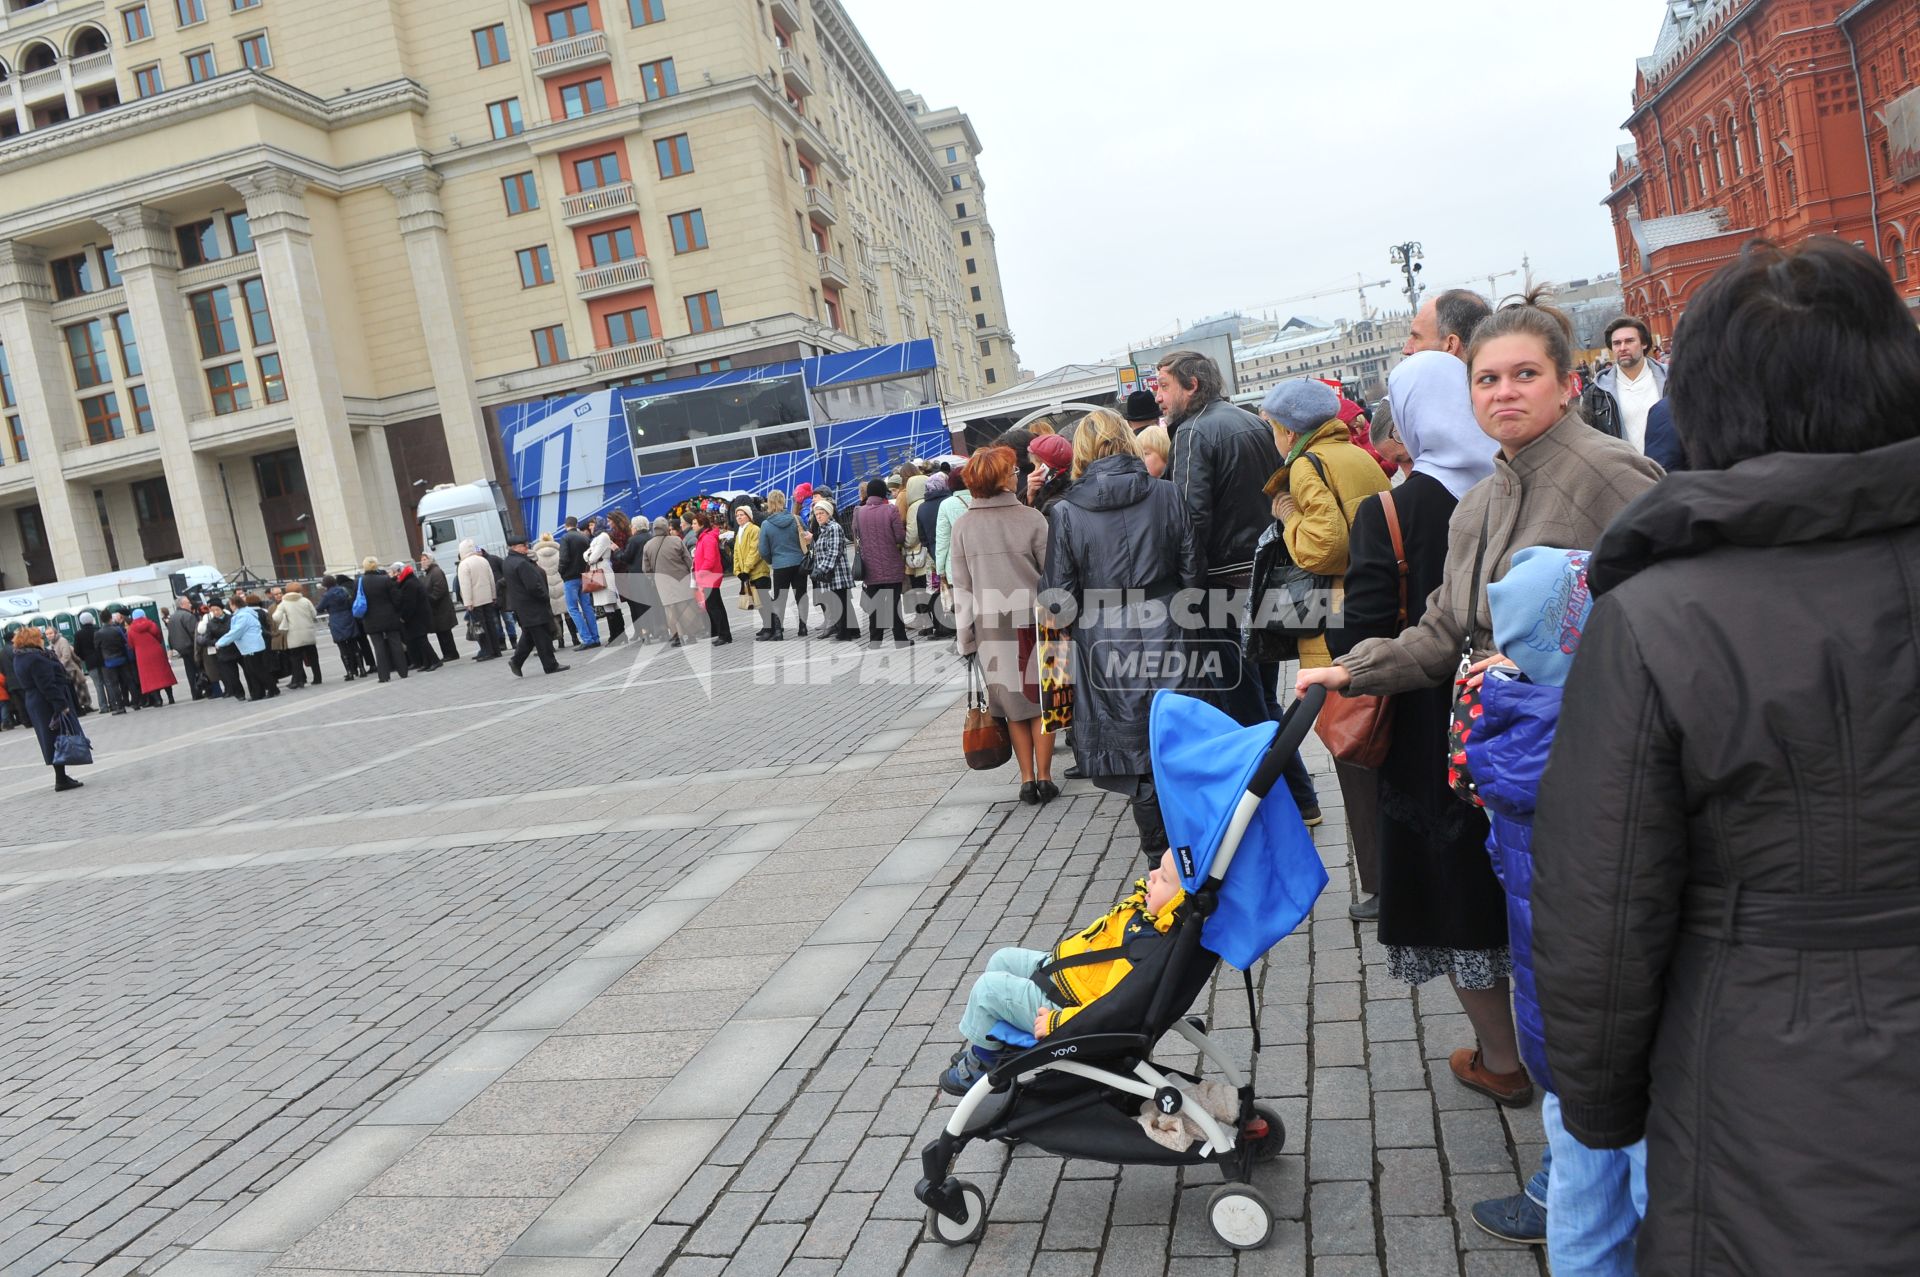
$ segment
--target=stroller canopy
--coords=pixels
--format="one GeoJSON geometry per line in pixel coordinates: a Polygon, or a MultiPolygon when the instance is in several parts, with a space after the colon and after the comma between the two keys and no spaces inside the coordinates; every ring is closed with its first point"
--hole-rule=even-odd
{"type": "MultiPolygon", "coordinates": [[[[1234,815],[1280,727],[1272,721],[1245,728],[1216,707],[1193,697],[1162,690],[1153,699],[1150,718],[1151,753],[1156,788],[1168,837],[1186,890],[1196,891],[1209,875],[1234,815]]],[[[1203,945],[1242,971],[1304,920],[1329,879],[1320,855],[1286,786],[1277,784],[1252,817],[1218,891],[1218,905],[1201,930],[1203,945]]]]}

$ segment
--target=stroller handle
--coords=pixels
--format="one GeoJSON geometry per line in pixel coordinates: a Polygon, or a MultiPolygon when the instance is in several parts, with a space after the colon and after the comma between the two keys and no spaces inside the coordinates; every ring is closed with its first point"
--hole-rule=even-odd
{"type": "Polygon", "coordinates": [[[1326,700],[1328,693],[1324,685],[1315,684],[1309,687],[1287,710],[1265,756],[1249,783],[1248,792],[1258,799],[1265,799],[1305,739],[1326,700]]]}

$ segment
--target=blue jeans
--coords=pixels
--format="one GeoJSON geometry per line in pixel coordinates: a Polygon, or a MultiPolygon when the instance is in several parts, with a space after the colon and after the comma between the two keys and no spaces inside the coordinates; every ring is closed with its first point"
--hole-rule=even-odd
{"type": "Polygon", "coordinates": [[[984,1050],[995,1050],[1004,1045],[991,1035],[995,1023],[1001,1020],[1029,1031],[1041,1008],[1055,1008],[1030,977],[1051,956],[1045,952],[1011,947],[998,950],[988,962],[986,970],[974,983],[960,1022],[960,1031],[970,1043],[984,1050]]]}
{"type": "Polygon", "coordinates": [[[1586,1147],[1565,1129],[1557,1096],[1549,1093],[1543,1097],[1542,1118],[1549,1142],[1540,1173],[1527,1186],[1528,1195],[1539,1202],[1535,1184],[1545,1177],[1548,1259],[1555,1277],[1634,1277],[1634,1238],[1647,1207],[1645,1139],[1623,1150],[1597,1150],[1586,1147]]]}
{"type": "MultiPolygon", "coordinates": [[[[1296,751],[1281,776],[1296,804],[1302,812],[1318,806],[1317,794],[1308,769],[1300,752],[1296,751]]],[[[1285,707],[1279,694],[1278,682],[1280,666],[1277,662],[1258,665],[1258,682],[1266,701],[1268,716],[1276,722],[1283,718],[1285,707]]]]}
{"type": "Polygon", "coordinates": [[[568,614],[572,617],[583,645],[596,645],[601,641],[590,598],[582,591],[580,579],[576,578],[564,581],[565,601],[568,614]]]}

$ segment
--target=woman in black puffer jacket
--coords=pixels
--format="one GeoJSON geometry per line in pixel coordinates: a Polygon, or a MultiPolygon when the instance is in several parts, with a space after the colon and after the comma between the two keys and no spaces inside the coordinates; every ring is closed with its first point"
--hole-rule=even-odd
{"type": "Polygon", "coordinates": [[[1673,418],[1694,469],[1666,479],[1619,515],[1596,547],[1588,575],[1596,601],[1574,665],[1535,823],[1535,950],[1547,1050],[1568,1131],[1594,1148],[1648,1140],[1648,1210],[1635,1257],[1642,1274],[1909,1275],[1920,1271],[1920,1206],[1912,1178],[1920,1135],[1920,842],[1920,416],[1920,335],[1878,260],[1845,242],[1821,238],[1790,252],[1755,244],[1696,295],[1680,327],[1669,387],[1673,418]]]}
{"type": "Polygon", "coordinates": [[[1051,510],[1045,567],[1040,584],[1044,606],[1051,591],[1072,600],[1073,681],[1072,744],[1077,766],[1097,787],[1129,796],[1143,855],[1155,860],[1168,845],[1151,773],[1148,727],[1152,697],[1159,688],[1178,689],[1183,682],[1185,648],[1172,601],[1177,591],[1201,585],[1193,538],[1174,485],[1154,482],[1139,456],[1131,427],[1117,415],[1103,410],[1090,413],[1076,428],[1071,466],[1073,481],[1051,510]],[[1114,603],[1095,608],[1094,593],[1108,593],[1114,603]]]}

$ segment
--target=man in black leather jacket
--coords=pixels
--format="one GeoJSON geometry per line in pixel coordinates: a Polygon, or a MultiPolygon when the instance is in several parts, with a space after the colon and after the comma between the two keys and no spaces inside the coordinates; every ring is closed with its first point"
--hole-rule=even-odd
{"type": "MultiPolygon", "coordinates": [[[[1205,670],[1212,661],[1210,686],[1192,688],[1245,726],[1267,720],[1275,709],[1278,666],[1256,667],[1243,662],[1238,626],[1239,606],[1229,593],[1249,588],[1256,542],[1274,517],[1264,486],[1283,464],[1270,429],[1257,417],[1227,400],[1221,371],[1210,357],[1195,351],[1176,351],[1160,359],[1154,392],[1173,440],[1169,475],[1185,509],[1208,594],[1205,627],[1196,634],[1195,654],[1205,670]]],[[[1290,791],[1309,824],[1320,823],[1317,796],[1303,762],[1297,754],[1284,776],[1290,791]]]]}

